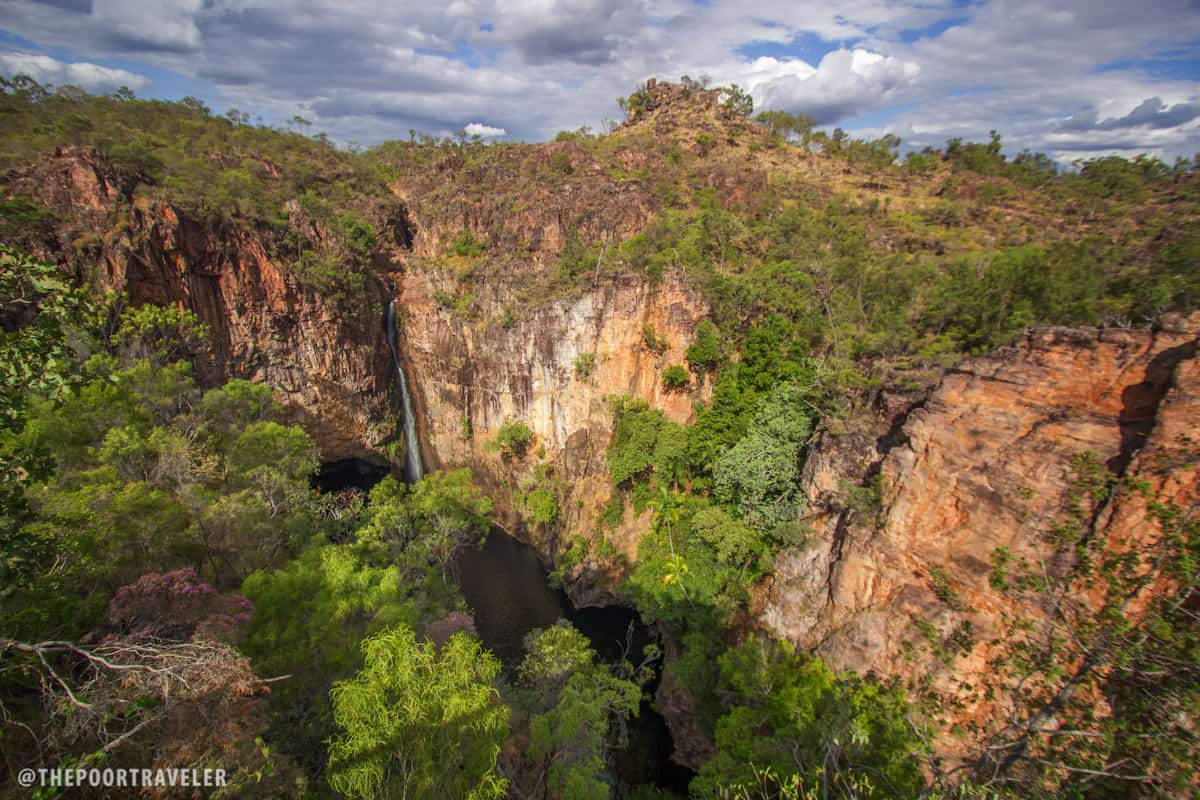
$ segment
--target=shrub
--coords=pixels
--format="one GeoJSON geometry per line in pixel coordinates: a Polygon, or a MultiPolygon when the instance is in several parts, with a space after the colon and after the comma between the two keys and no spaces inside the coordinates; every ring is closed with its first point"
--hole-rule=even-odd
{"type": "Polygon", "coordinates": [[[580,380],[587,380],[590,376],[595,365],[596,359],[596,354],[592,352],[578,354],[574,361],[574,369],[576,378],[580,380]]]}
{"type": "Polygon", "coordinates": [[[649,351],[659,356],[668,349],[669,343],[665,337],[659,337],[654,327],[647,322],[643,327],[642,334],[643,342],[649,351]]]}
{"type": "Polygon", "coordinates": [[[557,521],[560,513],[560,508],[557,498],[552,490],[546,487],[536,487],[524,495],[522,504],[526,516],[534,522],[540,524],[552,524],[557,521]]]}
{"type": "Polygon", "coordinates": [[[491,447],[499,451],[504,458],[521,457],[526,453],[527,449],[533,438],[533,432],[525,423],[517,421],[506,421],[500,427],[495,440],[491,443],[491,447]]]}
{"type": "Polygon", "coordinates": [[[690,377],[686,369],[680,365],[670,365],[663,373],[662,380],[664,388],[670,392],[682,391],[688,387],[690,381],[690,377]]]}
{"type": "Polygon", "coordinates": [[[686,358],[693,371],[698,372],[710,370],[717,366],[721,359],[720,331],[712,321],[704,320],[697,327],[694,342],[687,348],[686,358]]]}
{"type": "Polygon", "coordinates": [[[462,228],[452,241],[451,248],[456,256],[472,258],[481,256],[486,250],[486,243],[476,239],[470,230],[462,228]]]}

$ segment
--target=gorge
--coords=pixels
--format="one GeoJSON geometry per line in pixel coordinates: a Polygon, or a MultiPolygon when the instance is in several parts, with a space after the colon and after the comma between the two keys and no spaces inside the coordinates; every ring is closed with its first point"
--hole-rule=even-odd
{"type": "MultiPolygon", "coordinates": [[[[269,197],[261,208],[214,212],[167,178],[142,174],[99,144],[62,143],[35,159],[9,158],[2,195],[44,209],[45,225],[13,241],[98,297],[122,292],[132,308],[155,306],[193,315],[210,337],[187,362],[204,391],[237,381],[270,388],[284,422],[310,436],[308,494],[322,498],[312,558],[358,598],[404,596],[379,618],[431,632],[440,624],[476,632],[515,694],[527,634],[567,618],[606,668],[626,660],[625,635],[662,649],[624,747],[611,748],[614,797],[665,796],[763,778],[728,760],[786,728],[766,703],[739,666],[780,681],[802,675],[879,710],[904,697],[900,720],[916,741],[887,775],[929,784],[1013,768],[994,751],[1057,759],[1052,729],[1139,709],[1138,725],[1159,719],[1123,694],[1153,670],[1122,680],[1169,617],[1196,610],[1190,559],[1200,487],[1200,311],[1196,310],[1197,175],[1148,181],[1136,206],[1071,174],[1033,180],[1002,157],[982,172],[946,156],[927,169],[878,158],[872,142],[818,151],[722,105],[718,91],[651,83],[625,125],[610,134],[568,133],[545,145],[391,143],[353,158],[293,133],[235,144],[269,197]],[[340,572],[355,547],[395,559],[350,579],[340,572]],[[453,475],[466,512],[429,488],[453,475]],[[415,600],[402,593],[425,581],[431,588],[415,600]],[[322,159],[316,179],[296,166],[322,159]]],[[[554,798],[549,769],[527,754],[538,710],[514,714],[514,737],[498,748],[506,779],[554,798]]],[[[333,713],[288,700],[267,737],[327,744],[333,713]]],[[[272,576],[308,587],[272,560],[213,572],[237,575],[265,609],[272,576]]],[[[848,712],[837,741],[890,742],[884,722],[848,712]]],[[[1157,699],[1183,749],[1195,731],[1188,713],[1157,699]]],[[[261,466],[207,425],[188,435],[220,442],[231,465],[261,466]]],[[[256,134],[211,122],[224,148],[256,134]]],[[[338,665],[342,682],[363,659],[356,639],[338,665]]],[[[194,527],[212,538],[226,518],[206,510],[194,527]]],[[[1075,786],[1066,757],[1044,786],[1075,786]]],[[[275,485],[250,470],[239,495],[275,485]]],[[[1127,759],[1150,770],[1137,731],[1127,759]]],[[[270,552],[304,553],[312,542],[287,540],[270,552]]],[[[329,632],[374,618],[359,607],[329,632]]],[[[223,417],[219,400],[183,404],[223,417]]],[[[278,744],[311,777],[317,766],[278,744]]],[[[106,438],[90,452],[125,454],[106,438]]],[[[324,702],[330,687],[300,689],[324,702]]],[[[249,663],[276,665],[259,650],[249,663]]]]}

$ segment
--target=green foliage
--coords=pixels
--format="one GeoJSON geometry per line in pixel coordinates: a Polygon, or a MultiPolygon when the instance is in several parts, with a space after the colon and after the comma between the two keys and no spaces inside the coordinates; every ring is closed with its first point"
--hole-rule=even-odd
{"type": "Polygon", "coordinates": [[[452,293],[441,290],[434,290],[433,297],[439,307],[450,312],[461,319],[471,320],[475,317],[474,298],[471,293],[463,290],[452,293]]]}
{"type": "Polygon", "coordinates": [[[623,746],[624,720],[638,713],[642,692],[639,682],[615,676],[607,667],[596,663],[595,654],[586,638],[563,619],[555,626],[531,632],[526,638],[527,655],[518,669],[522,682],[533,694],[530,722],[529,755],[543,765],[545,787],[552,797],[564,800],[602,800],[609,797],[613,781],[605,758],[613,748],[623,746]]]}
{"type": "Polygon", "coordinates": [[[501,664],[476,641],[459,632],[440,649],[431,642],[418,642],[411,628],[399,625],[363,641],[364,668],[355,678],[337,683],[331,693],[335,721],[341,732],[330,742],[329,782],[342,796],[366,799],[380,797],[468,797],[477,800],[505,797],[508,781],[497,772],[497,758],[508,729],[509,710],[501,703],[493,684],[500,672],[501,664]]]}
{"type": "Polygon", "coordinates": [[[863,485],[859,486],[845,485],[841,486],[843,493],[845,506],[856,513],[862,521],[870,523],[875,520],[881,509],[881,497],[882,489],[880,476],[877,474],[863,485]]]}
{"type": "Polygon", "coordinates": [[[55,266],[34,261],[18,251],[0,246],[0,396],[0,429],[19,425],[31,396],[63,397],[82,380],[74,347],[83,344],[78,327],[89,306],[83,294],[71,288],[59,276],[55,266]]]}
{"type": "Polygon", "coordinates": [[[642,339],[644,344],[648,350],[657,355],[663,354],[669,348],[669,343],[665,337],[659,337],[654,327],[649,322],[643,325],[642,334],[642,339]]]}
{"type": "Polygon", "coordinates": [[[1013,558],[1009,549],[1002,546],[993,551],[990,558],[992,567],[989,577],[989,586],[998,591],[1006,591],[1010,586],[1008,579],[1008,570],[1013,558]]]}
{"type": "Polygon", "coordinates": [[[554,282],[557,289],[568,291],[577,287],[583,279],[594,274],[598,267],[601,256],[597,249],[584,242],[575,231],[569,231],[565,241],[559,252],[554,271],[554,282]]]}
{"type": "Polygon", "coordinates": [[[1065,324],[1095,323],[1101,319],[1102,274],[1086,249],[1075,245],[1060,245],[1048,250],[1034,245],[1002,251],[981,265],[962,262],[950,265],[932,300],[925,323],[945,330],[964,350],[973,351],[985,349],[1010,340],[1023,327],[1052,320],[1065,324]]]}
{"type": "Polygon", "coordinates": [[[721,362],[722,354],[720,331],[710,320],[702,320],[697,327],[692,344],[687,348],[686,355],[687,360],[693,371],[701,372],[713,369],[721,362]]]}
{"type": "Polygon", "coordinates": [[[222,587],[234,586],[253,569],[272,564],[315,530],[308,479],[317,466],[315,446],[303,431],[274,421],[279,409],[266,397],[247,391],[241,382],[200,394],[185,363],[160,366],[140,360],[127,369],[114,369],[111,361],[93,359],[89,366],[104,369],[57,402],[40,400],[30,408],[23,428],[4,443],[5,451],[26,464],[31,475],[23,490],[31,514],[20,537],[42,543],[59,565],[44,577],[70,596],[84,597],[132,582],[143,573],[191,566],[222,587]]]}
{"type": "Polygon", "coordinates": [[[121,349],[122,358],[127,361],[145,359],[159,365],[171,363],[195,356],[209,335],[206,325],[200,322],[194,313],[175,306],[161,306],[146,304],[124,312],[115,335],[115,341],[121,349]]]}
{"type": "Polygon", "coordinates": [[[387,197],[386,184],[349,154],[340,152],[322,135],[312,138],[259,125],[231,124],[231,119],[215,116],[193,97],[174,102],[94,95],[67,86],[52,92],[38,86],[36,91],[6,79],[0,90],[0,105],[9,133],[0,149],[0,165],[7,169],[29,161],[59,145],[95,147],[117,172],[123,189],[166,200],[189,214],[222,218],[236,224],[263,222],[281,228],[288,224],[284,203],[309,191],[319,192],[334,208],[348,210],[354,199],[364,196],[387,197]]]}
{"type": "Polygon", "coordinates": [[[712,469],[714,497],[736,508],[747,523],[764,530],[770,530],[782,524],[796,522],[803,507],[803,498],[799,492],[803,453],[813,429],[811,406],[806,403],[804,393],[795,384],[784,384],[767,396],[755,414],[745,436],[715,462],[712,469]]]}
{"type": "Polygon", "coordinates": [[[590,376],[597,360],[594,352],[580,353],[574,360],[574,369],[576,378],[582,381],[586,381],[590,376]]]}
{"type": "Polygon", "coordinates": [[[546,487],[540,486],[534,488],[523,496],[522,508],[530,520],[537,524],[551,525],[558,521],[560,510],[558,500],[553,490],[546,487]]]}
{"type": "Polygon", "coordinates": [[[310,542],[298,557],[281,568],[256,572],[245,580],[241,591],[255,603],[255,612],[245,634],[244,648],[260,673],[292,675],[272,692],[273,734],[281,748],[317,771],[323,765],[311,763],[332,731],[331,709],[326,701],[330,685],[361,666],[358,641],[389,626],[402,625],[417,627],[464,607],[447,567],[461,547],[477,544],[490,528],[491,502],[470,484],[469,473],[462,471],[431,474],[410,488],[388,477],[372,488],[369,504],[349,521],[349,542],[335,545],[320,537],[310,542]]]}
{"type": "Polygon", "coordinates": [[[361,270],[369,267],[378,242],[376,230],[370,223],[349,212],[339,212],[334,217],[333,226],[343,250],[344,257],[353,267],[361,270]]]}
{"type": "Polygon", "coordinates": [[[750,95],[736,84],[732,84],[721,91],[720,106],[739,116],[748,117],[753,113],[753,100],[750,95]]]}
{"type": "Polygon", "coordinates": [[[617,528],[621,523],[624,515],[625,501],[624,495],[618,491],[614,491],[612,495],[602,510],[601,515],[601,520],[604,527],[610,530],[617,528]]]}
{"type": "Polygon", "coordinates": [[[621,97],[617,99],[617,104],[625,113],[628,119],[634,119],[648,108],[650,100],[650,96],[646,84],[643,82],[638,85],[635,90],[627,97],[621,97]]]}
{"type": "Polygon", "coordinates": [[[918,760],[923,746],[906,719],[907,705],[901,692],[851,674],[835,675],[819,659],[793,653],[789,645],[753,637],[720,657],[720,690],[728,709],[717,725],[715,756],[706,763],[690,788],[694,797],[721,797],[721,786],[756,783],[761,770],[770,769],[783,783],[795,778],[823,797],[853,798],[872,797],[917,797],[925,786],[918,760]]]}
{"type": "Polygon", "coordinates": [[[476,239],[471,231],[467,229],[462,229],[456,235],[451,243],[451,250],[458,256],[468,258],[477,258],[481,256],[486,252],[487,248],[486,242],[482,241],[476,239]]]}
{"type": "Polygon", "coordinates": [[[680,391],[687,389],[690,383],[690,377],[687,369],[680,365],[670,365],[663,371],[662,380],[664,388],[669,392],[680,391]]]}
{"type": "Polygon", "coordinates": [[[945,159],[957,168],[964,169],[983,175],[994,175],[1003,172],[1005,168],[1005,159],[1001,152],[1002,146],[1000,135],[994,129],[990,134],[990,141],[986,144],[969,142],[963,143],[961,139],[953,138],[948,141],[945,153],[945,159]]]}
{"type": "Polygon", "coordinates": [[[962,610],[962,604],[958,594],[953,587],[943,567],[939,565],[931,565],[929,569],[931,587],[935,595],[942,603],[955,610],[962,610]]]}
{"type": "Polygon", "coordinates": [[[0,242],[27,247],[35,246],[41,242],[51,238],[53,226],[56,221],[56,215],[51,211],[24,197],[0,200],[0,242]]]}
{"type": "Polygon", "coordinates": [[[799,138],[803,147],[807,148],[811,140],[811,135],[818,122],[808,114],[792,114],[784,111],[774,110],[759,112],[755,119],[765,125],[772,134],[788,140],[794,136],[799,138]]]}
{"type": "Polygon", "coordinates": [[[649,408],[644,401],[626,396],[610,398],[609,408],[615,419],[614,439],[608,451],[609,470],[614,485],[621,486],[653,479],[657,485],[673,485],[682,482],[686,475],[686,459],[687,431],[683,427],[668,421],[661,410],[649,408]]]}
{"type": "Polygon", "coordinates": [[[532,430],[523,422],[519,421],[506,420],[500,427],[494,440],[488,444],[506,459],[523,457],[534,437],[532,430]]]}

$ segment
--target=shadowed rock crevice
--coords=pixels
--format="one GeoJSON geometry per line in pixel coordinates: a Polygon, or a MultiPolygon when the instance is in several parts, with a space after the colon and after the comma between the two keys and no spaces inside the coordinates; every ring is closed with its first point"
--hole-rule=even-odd
{"type": "Polygon", "coordinates": [[[1134,455],[1144,446],[1157,419],[1159,406],[1173,384],[1176,369],[1182,360],[1194,357],[1197,349],[1196,343],[1192,342],[1164,350],[1155,356],[1147,365],[1142,382],[1128,387],[1121,393],[1122,409],[1119,416],[1120,442],[1118,453],[1105,464],[1117,476],[1124,475],[1134,455]]]}

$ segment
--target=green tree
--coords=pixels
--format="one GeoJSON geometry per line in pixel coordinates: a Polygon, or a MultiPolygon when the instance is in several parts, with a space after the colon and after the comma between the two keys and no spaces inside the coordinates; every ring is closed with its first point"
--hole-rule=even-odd
{"type": "Polygon", "coordinates": [[[494,441],[490,443],[491,449],[498,450],[505,459],[523,457],[534,436],[533,432],[524,422],[507,420],[500,427],[494,441]]]}
{"type": "Polygon", "coordinates": [[[556,625],[532,632],[525,639],[527,654],[519,669],[522,682],[536,694],[535,712],[530,719],[530,755],[539,765],[544,785],[552,798],[564,800],[603,800],[611,795],[613,781],[608,771],[605,754],[612,748],[623,745],[625,719],[637,715],[642,695],[638,681],[616,676],[607,666],[598,663],[587,639],[563,619],[556,625]]]}
{"type": "Polygon", "coordinates": [[[11,248],[0,246],[0,428],[18,425],[30,397],[43,394],[58,399],[82,379],[75,347],[84,344],[78,330],[89,306],[83,294],[70,287],[60,278],[54,265],[40,263],[11,248]]]}
{"type": "Polygon", "coordinates": [[[754,105],[753,100],[749,93],[742,89],[736,84],[732,84],[721,92],[721,102],[722,107],[740,116],[749,117],[753,112],[754,105]]]}
{"type": "Polygon", "coordinates": [[[413,799],[454,797],[481,800],[505,797],[508,782],[496,770],[500,746],[508,732],[509,709],[500,702],[494,683],[502,668],[494,656],[482,649],[478,641],[459,631],[440,650],[433,642],[418,642],[412,629],[401,625],[384,631],[363,641],[364,667],[355,678],[337,683],[331,693],[335,722],[340,730],[329,745],[329,784],[343,796],[368,800],[385,797],[413,799]]]}
{"type": "Polygon", "coordinates": [[[412,487],[410,495],[411,507],[418,521],[418,536],[416,542],[422,551],[440,566],[443,582],[448,581],[447,572],[460,548],[480,544],[490,530],[493,504],[472,482],[469,469],[464,468],[453,471],[437,473],[427,476],[412,487]]]}
{"type": "Polygon", "coordinates": [[[802,391],[794,384],[784,384],[768,395],[755,415],[746,435],[713,464],[714,497],[738,509],[747,523],[768,531],[786,523],[797,522],[804,498],[799,494],[800,475],[803,463],[803,453],[812,431],[812,413],[802,391]]]}
{"type": "Polygon", "coordinates": [[[919,738],[906,720],[907,704],[902,693],[850,674],[836,675],[817,658],[794,653],[789,646],[773,640],[752,637],[720,657],[720,690],[728,709],[716,726],[716,754],[706,763],[691,786],[694,797],[721,797],[722,787],[738,784],[753,785],[767,768],[783,783],[797,780],[823,798],[886,798],[917,797],[925,786],[918,759],[922,752],[919,738]]]}

